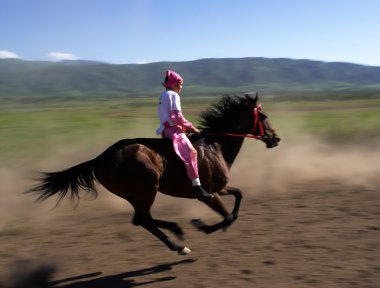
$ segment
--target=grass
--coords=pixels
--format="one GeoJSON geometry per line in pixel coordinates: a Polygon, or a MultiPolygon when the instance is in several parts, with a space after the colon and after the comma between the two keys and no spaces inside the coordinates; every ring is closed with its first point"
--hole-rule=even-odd
{"type": "MultiPolygon", "coordinates": [[[[156,105],[157,99],[149,98],[142,99],[105,100],[27,103],[0,103],[0,166],[15,162],[43,158],[52,153],[60,146],[91,143],[91,145],[103,145],[99,143],[112,143],[123,138],[148,137],[157,137],[154,132],[158,125],[158,120],[156,114],[156,105]]],[[[359,142],[363,139],[378,139],[380,129],[380,100],[322,101],[318,102],[304,101],[288,102],[262,98],[262,103],[270,118],[273,125],[282,136],[291,137],[300,134],[311,134],[331,142],[352,140],[359,142]]],[[[184,98],[182,105],[185,116],[196,124],[200,114],[215,98],[203,98],[184,98]]]]}
{"type": "Polygon", "coordinates": [[[295,131],[299,133],[312,135],[332,143],[352,142],[358,144],[362,139],[371,140],[377,140],[380,136],[378,132],[380,128],[380,100],[369,99],[367,100],[322,101],[297,101],[293,102],[271,101],[266,105],[267,109],[272,117],[277,118],[282,131],[295,131]]]}

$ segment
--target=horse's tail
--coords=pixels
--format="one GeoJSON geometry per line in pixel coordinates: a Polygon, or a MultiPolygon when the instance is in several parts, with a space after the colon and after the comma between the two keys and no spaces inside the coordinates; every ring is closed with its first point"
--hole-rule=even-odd
{"type": "Polygon", "coordinates": [[[64,197],[71,191],[70,197],[73,202],[78,203],[79,201],[79,190],[82,189],[96,197],[98,195],[93,182],[96,180],[94,173],[95,159],[93,159],[62,171],[42,173],[38,184],[25,193],[34,193],[39,195],[36,201],[42,201],[54,195],[58,195],[57,206],[64,197]]]}

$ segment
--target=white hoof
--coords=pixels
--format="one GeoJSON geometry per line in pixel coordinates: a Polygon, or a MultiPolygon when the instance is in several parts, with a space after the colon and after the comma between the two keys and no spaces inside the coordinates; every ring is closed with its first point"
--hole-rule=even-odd
{"type": "Polygon", "coordinates": [[[192,252],[191,251],[189,248],[185,247],[183,249],[178,251],[178,254],[181,255],[187,255],[192,252]]]}

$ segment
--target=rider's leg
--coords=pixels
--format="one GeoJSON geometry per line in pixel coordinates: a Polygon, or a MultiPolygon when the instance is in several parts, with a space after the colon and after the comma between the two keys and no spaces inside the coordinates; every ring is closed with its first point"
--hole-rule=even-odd
{"type": "Polygon", "coordinates": [[[198,173],[197,156],[197,152],[187,137],[178,127],[172,127],[164,130],[164,136],[173,140],[173,146],[176,153],[184,163],[186,168],[187,174],[192,181],[192,191],[195,197],[201,200],[207,200],[212,199],[213,196],[205,191],[202,187],[200,182],[198,173]]]}

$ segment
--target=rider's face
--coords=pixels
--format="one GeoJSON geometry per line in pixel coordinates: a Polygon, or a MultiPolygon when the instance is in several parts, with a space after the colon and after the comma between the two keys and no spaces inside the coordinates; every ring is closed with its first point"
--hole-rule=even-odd
{"type": "Polygon", "coordinates": [[[181,91],[183,86],[182,83],[180,83],[176,84],[176,85],[172,87],[173,91],[179,94],[181,91]]]}

